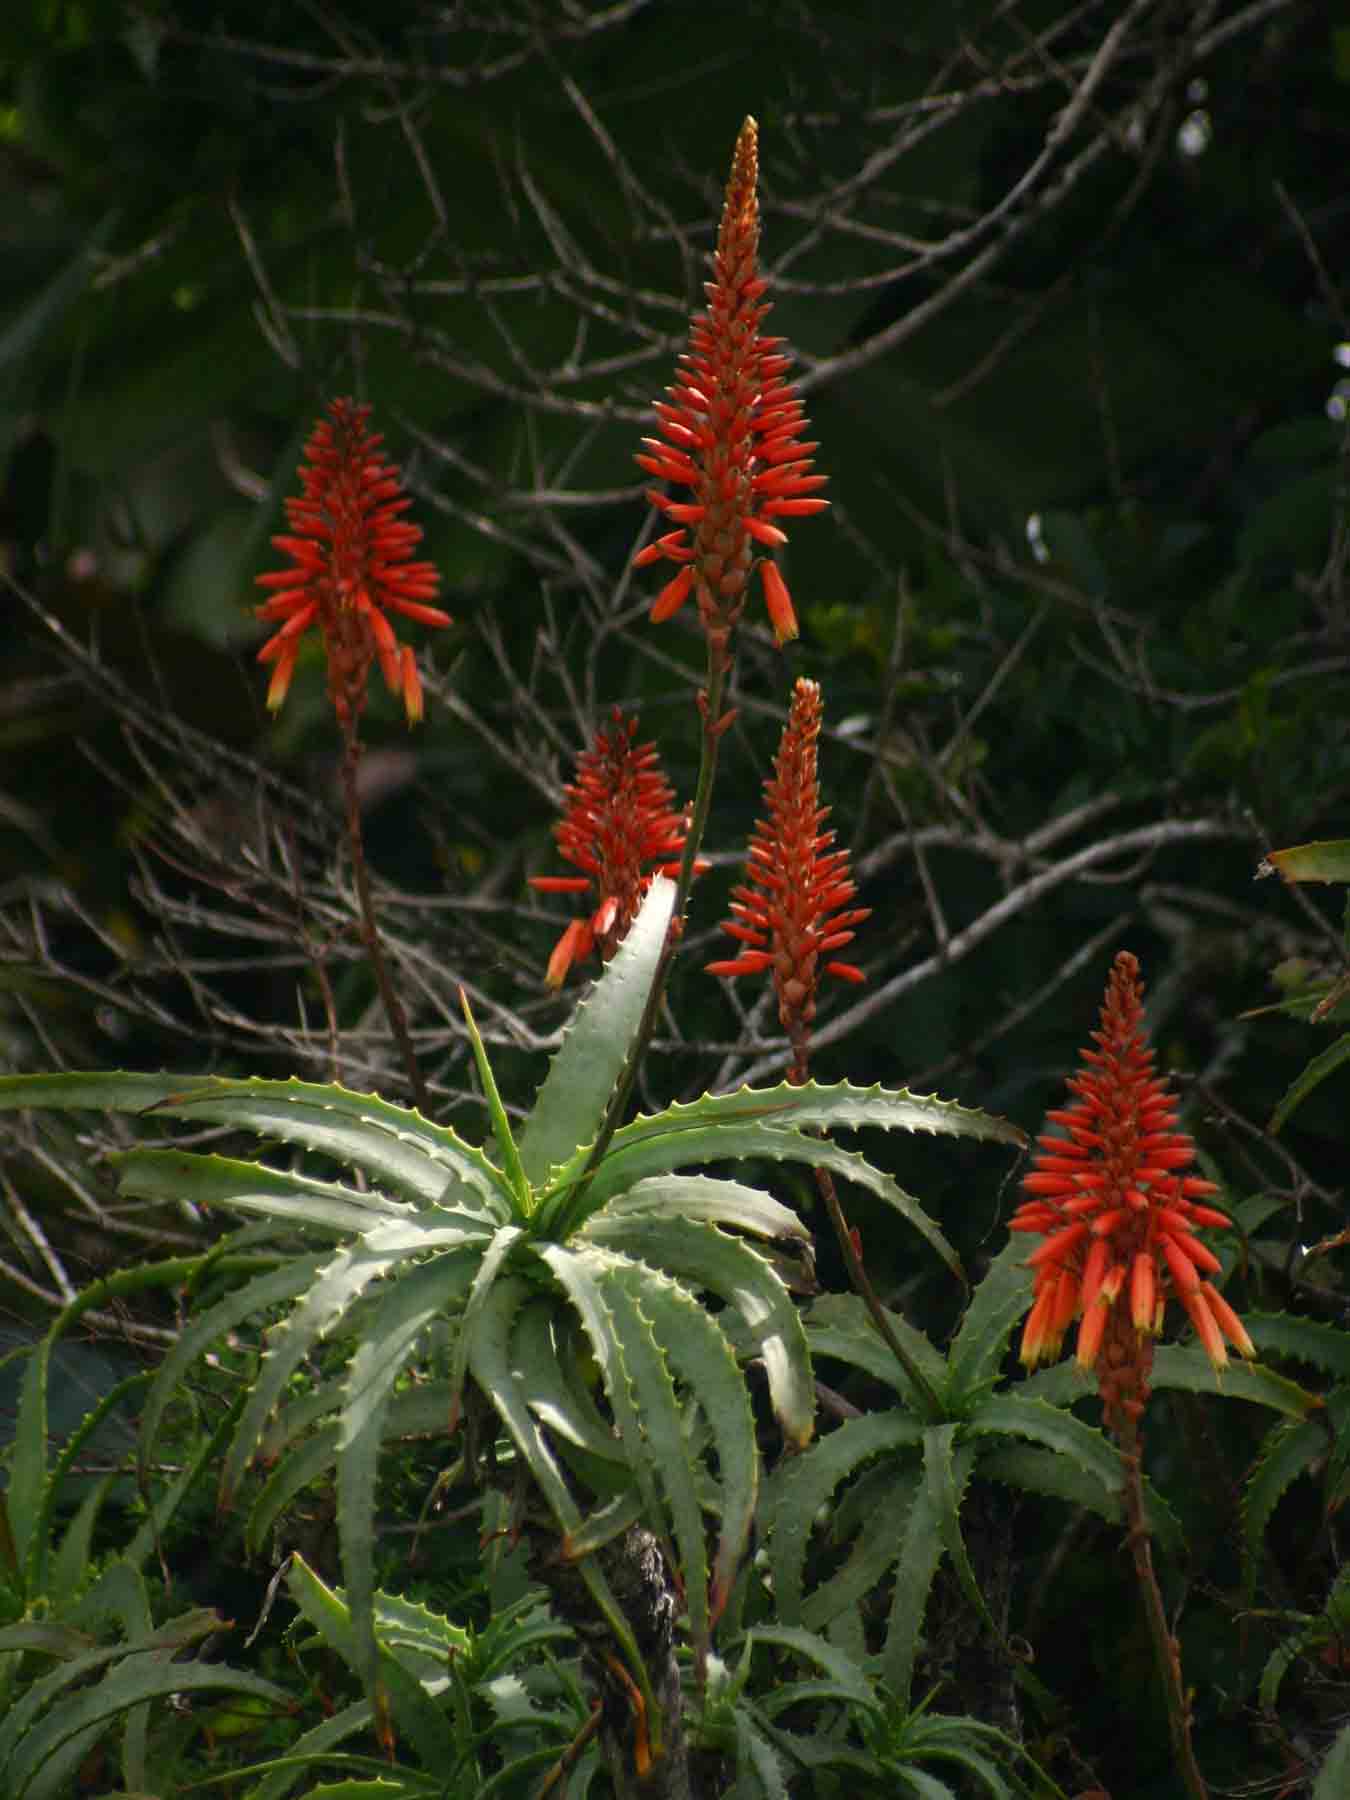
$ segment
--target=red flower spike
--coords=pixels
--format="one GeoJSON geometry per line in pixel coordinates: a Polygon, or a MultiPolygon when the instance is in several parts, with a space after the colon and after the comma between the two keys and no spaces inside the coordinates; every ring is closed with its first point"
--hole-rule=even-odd
{"type": "MultiPolygon", "coordinates": [[[[636,462],[648,473],[693,495],[692,502],[648,489],[648,500],[682,529],[662,535],[635,558],[639,567],[667,558],[685,567],[659,594],[650,612],[654,622],[668,619],[694,592],[705,627],[727,633],[744,608],[755,543],[773,548],[786,543],[786,533],[773,520],[822,511],[829,503],[815,494],[828,478],[811,473],[815,441],[802,441],[808,426],[802,405],[783,373],[790,366],[780,338],[761,335],[760,328],[771,307],[762,300],[768,283],[756,272],[759,235],[757,125],[748,117],[738,137],[713,260],[714,279],[706,284],[707,312],[697,314],[668,399],[653,406],[660,438],[646,437],[636,462]]],[[[774,561],[765,558],[758,563],[770,619],[779,646],[797,635],[797,622],[788,589],[774,561]]]]}
{"type": "Polygon", "coordinates": [[[1229,1221],[1189,1196],[1214,1192],[1214,1184],[1180,1174],[1196,1157],[1192,1138],[1177,1129],[1177,1106],[1164,1078],[1155,1076],[1145,1033],[1138,962],[1126,951],[1115,958],[1093,1050],[1084,1052],[1085,1071],[1067,1083],[1074,1103],[1047,1116],[1064,1136],[1043,1134],[1023,1189],[1029,1196],[1009,1223],[1012,1230],[1038,1233],[1045,1241],[1026,1259],[1035,1271],[1035,1298],[1022,1335],[1021,1358],[1029,1367],[1058,1355],[1064,1329],[1078,1317],[1077,1361],[1096,1373],[1110,1422],[1128,1415],[1147,1398],[1153,1344],[1167,1298],[1179,1300],[1216,1368],[1227,1363],[1225,1339],[1245,1357],[1255,1354],[1250,1338],[1229,1304],[1203,1276],[1217,1272],[1219,1261],[1194,1231],[1229,1221]]]}
{"type": "MultiPolygon", "coordinates": [[[[593,747],[580,755],[575,782],[566,785],[567,811],[553,832],[561,855],[585,873],[579,876],[531,876],[530,883],[538,892],[595,892],[599,900],[589,920],[572,920],[553,950],[546,973],[547,985],[559,988],[573,964],[585,959],[596,947],[607,962],[628,931],[654,873],[676,876],[685,845],[686,819],[674,809],[674,793],[661,770],[654,744],[635,745],[638,719],[625,720],[619,707],[613,708],[611,729],[598,732],[593,747]]],[[[695,869],[700,872],[708,866],[700,860],[695,869]]]]}
{"type": "Polygon", "coordinates": [[[274,591],[256,610],[259,617],[281,625],[258,653],[258,661],[274,663],[266,704],[276,712],[288,693],[303,633],[317,623],[327,651],[330,696],[343,729],[352,730],[364,707],[370,663],[378,661],[389,689],[401,698],[410,724],[421,721],[424,695],[412,649],[397,643],[386,609],[430,626],[449,626],[451,616],[425,602],[435,598],[440,576],[431,562],[409,560],[422,530],[399,517],[413,504],[401,491],[399,469],[379,456],[382,435],[367,430],[370,408],[340,397],[329,404],[329,418],[318,421],[306,445],[300,475],[303,495],[284,501],[290,532],[272,538],[273,545],[291,557],[295,567],[258,577],[258,586],[274,591]]]}
{"type": "Polygon", "coordinates": [[[871,909],[846,907],[858,892],[849,871],[847,850],[830,850],[836,833],[821,829],[830,810],[820,804],[817,755],[822,706],[819,684],[799,677],[771,776],[763,783],[768,819],[758,821],[747,852],[746,882],[733,890],[732,914],[722,929],[747,947],[734,959],[706,964],[707,972],[730,977],[772,969],[781,1022],[795,1050],[790,1080],[806,1080],[810,1028],[816,1012],[816,992],[821,970],[854,983],[866,978],[855,965],[822,958],[854,937],[853,927],[869,917],[871,909]]]}

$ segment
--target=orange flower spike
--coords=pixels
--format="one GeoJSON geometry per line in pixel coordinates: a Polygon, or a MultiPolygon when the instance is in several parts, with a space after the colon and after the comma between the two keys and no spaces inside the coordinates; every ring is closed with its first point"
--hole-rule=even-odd
{"type": "MultiPolygon", "coordinates": [[[[742,613],[756,546],[774,550],[788,540],[778,520],[822,511],[829,503],[816,494],[828,478],[811,472],[816,441],[802,441],[807,425],[803,407],[785,373],[790,364],[781,338],[761,335],[760,328],[771,307],[762,300],[768,284],[757,269],[759,235],[757,125],[748,117],[738,137],[713,260],[714,279],[705,284],[707,311],[696,315],[668,399],[653,406],[660,437],[646,437],[636,462],[651,475],[692,495],[692,501],[649,489],[648,500],[681,529],[662,535],[637,556],[637,567],[669,559],[682,567],[659,594],[650,611],[656,623],[673,616],[694,593],[706,629],[726,635],[742,613]]],[[[799,635],[796,617],[787,585],[771,557],[758,560],[768,617],[779,645],[799,635]]]]}
{"type": "Polygon", "coordinates": [[[821,830],[830,810],[820,804],[817,751],[822,709],[819,684],[799,677],[771,776],[763,784],[768,819],[758,821],[747,852],[746,882],[733,890],[732,915],[721,928],[745,946],[736,958],[705,965],[709,974],[735,976],[771,970],[779,1004],[779,1018],[793,1045],[795,1059],[791,1079],[804,1080],[821,970],[852,983],[863,982],[864,972],[853,964],[825,958],[854,939],[854,927],[870,916],[871,909],[850,907],[856,893],[846,849],[831,850],[835,832],[821,830]]]}
{"type": "Polygon", "coordinates": [[[380,457],[381,435],[368,431],[369,407],[337,398],[309,435],[300,472],[303,495],[284,501],[290,532],[272,538],[273,546],[292,557],[293,568],[258,577],[258,585],[273,592],[256,610],[259,617],[281,626],[258,652],[258,661],[275,664],[266,703],[275,712],[286,700],[303,634],[317,624],[327,653],[330,696],[343,729],[353,730],[365,703],[370,663],[378,661],[389,689],[402,699],[409,724],[420,722],[424,708],[421,683],[412,649],[398,644],[386,612],[392,611],[431,627],[449,626],[450,615],[426,603],[436,596],[440,576],[431,562],[409,560],[422,531],[401,517],[413,503],[402,491],[398,468],[380,457]]]}
{"type": "Polygon", "coordinates": [[[1062,1135],[1043,1134],[1022,1190],[1029,1196],[1011,1220],[1009,1228],[1045,1239],[1026,1259],[1035,1272],[1035,1301],[1023,1331],[1021,1357],[1030,1366],[1058,1355],[1060,1337],[1073,1316],[1079,1316],[1077,1360],[1096,1371],[1105,1398],[1118,1405],[1136,1405],[1146,1396],[1152,1344],[1168,1297],[1181,1303],[1216,1368],[1228,1361],[1225,1340],[1246,1357],[1255,1351],[1238,1315],[1205,1277],[1219,1272],[1219,1260],[1195,1231],[1230,1224],[1224,1215],[1195,1201],[1216,1192],[1214,1184],[1181,1172],[1194,1162],[1195,1144],[1177,1128],[1177,1103],[1164,1078],[1155,1076],[1145,1031],[1137,960],[1124,951],[1115,958],[1093,1050],[1084,1051],[1084,1070],[1067,1083],[1074,1102],[1046,1115],[1062,1135]]]}
{"type": "MultiPolygon", "coordinates": [[[[573,920],[555,946],[547,968],[546,983],[559,988],[573,964],[585,959],[596,946],[607,962],[626,935],[654,873],[676,876],[685,845],[686,821],[674,808],[674,793],[663,773],[654,743],[636,745],[637,718],[625,720],[618,706],[613,709],[611,729],[598,731],[593,746],[580,756],[575,780],[564,788],[568,810],[553,832],[561,855],[584,873],[573,876],[531,876],[530,885],[540,892],[596,893],[598,906],[588,920],[573,920]]],[[[708,867],[700,860],[696,873],[708,867]]]]}

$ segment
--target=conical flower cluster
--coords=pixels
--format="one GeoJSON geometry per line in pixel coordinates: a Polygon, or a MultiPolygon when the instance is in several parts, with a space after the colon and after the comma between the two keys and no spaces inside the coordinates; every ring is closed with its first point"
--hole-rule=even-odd
{"type": "Polygon", "coordinates": [[[871,910],[848,905],[857,896],[846,849],[831,849],[835,832],[821,830],[830,810],[820,804],[817,751],[822,712],[821,690],[815,681],[798,678],[772,773],[763,786],[768,819],[758,820],[748,850],[745,883],[733,890],[732,914],[721,928],[746,946],[735,959],[707,964],[710,974],[736,976],[771,970],[779,1005],[779,1018],[793,1045],[799,1075],[804,1080],[810,1027],[816,1013],[816,996],[821,970],[851,982],[863,982],[863,972],[851,963],[825,958],[854,939],[854,927],[868,917],[871,910]]]}
{"type": "MultiPolygon", "coordinates": [[[[646,438],[637,463],[658,478],[689,491],[689,498],[673,499],[653,488],[646,497],[679,527],[647,547],[636,559],[640,567],[666,558],[681,568],[658,596],[650,613],[654,621],[670,618],[694,592],[706,630],[726,635],[743,610],[755,546],[772,549],[786,542],[781,520],[823,510],[829,503],[815,495],[828,478],[810,472],[816,443],[801,441],[807,426],[803,406],[784,373],[789,365],[782,338],[761,335],[760,327],[771,307],[762,300],[768,284],[757,271],[759,232],[757,126],[748,118],[738,137],[714,257],[714,279],[705,285],[709,309],[694,318],[687,351],[666,400],[654,406],[661,438],[646,438]]],[[[799,634],[789,592],[775,563],[765,557],[758,563],[770,620],[779,644],[799,634]]]]}
{"type": "Polygon", "coordinates": [[[610,730],[598,732],[593,746],[579,757],[576,779],[566,786],[567,811],[553,832],[561,855],[584,873],[577,876],[531,876],[530,885],[541,892],[595,892],[599,903],[590,918],[573,920],[559,940],[549,960],[546,979],[551,987],[561,986],[571,965],[597,948],[607,961],[626,935],[654,873],[676,876],[685,845],[686,821],[674,806],[674,793],[662,771],[655,744],[636,744],[637,718],[625,720],[616,705],[610,730]]]}
{"type": "Polygon", "coordinates": [[[1229,1227],[1225,1215],[1199,1202],[1217,1191],[1214,1183],[1184,1172],[1196,1160],[1192,1138],[1177,1129],[1177,1103],[1164,1078],[1156,1076],[1144,1026],[1138,962],[1125,951],[1115,959],[1093,1048],[1083,1051],[1083,1071],[1067,1083],[1075,1098],[1067,1108],[1046,1115],[1065,1135],[1043,1134],[1023,1189],[1030,1196],[1011,1220],[1011,1229],[1045,1237],[1027,1260],[1035,1272],[1035,1299],[1022,1336],[1021,1358],[1029,1367],[1057,1356],[1068,1326],[1078,1318],[1076,1361],[1097,1372],[1103,1389],[1122,1380],[1129,1361],[1143,1359],[1138,1385],[1145,1389],[1152,1339],[1160,1335],[1167,1298],[1179,1300],[1214,1366],[1227,1363],[1226,1339],[1245,1357],[1255,1353],[1242,1322],[1209,1278],[1220,1270],[1219,1258],[1194,1235],[1198,1229],[1229,1227]]]}
{"type": "Polygon", "coordinates": [[[367,430],[370,408],[340,397],[329,404],[330,418],[318,421],[305,447],[300,476],[304,496],[284,501],[291,533],[272,538],[273,545],[293,558],[293,568],[258,577],[258,586],[274,591],[256,613],[281,627],[259,650],[258,661],[275,663],[266,703],[275,712],[288,693],[303,633],[316,624],[324,637],[331,698],[343,729],[352,730],[364,706],[370,663],[378,661],[389,689],[402,699],[410,724],[420,720],[423,708],[422,688],[412,648],[398,645],[385,608],[432,627],[450,625],[450,615],[425,603],[437,595],[439,574],[431,562],[408,560],[423,532],[401,517],[413,503],[402,491],[399,469],[378,455],[382,437],[367,430]]]}

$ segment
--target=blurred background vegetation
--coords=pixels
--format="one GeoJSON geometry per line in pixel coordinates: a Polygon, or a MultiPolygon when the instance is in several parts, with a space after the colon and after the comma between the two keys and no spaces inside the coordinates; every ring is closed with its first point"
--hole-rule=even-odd
{"type": "MultiPolygon", "coordinates": [[[[615,703],[640,714],[681,796],[692,788],[702,650],[691,608],[660,629],[644,618],[655,584],[628,567],[651,525],[631,457],[697,304],[732,141],[747,111],[760,120],[765,264],[831,481],[832,513],[794,531],[787,568],[804,635],[781,654],[758,617],[742,633],[711,851],[648,1091],[659,1101],[782,1068],[771,1011],[697,972],[711,954],[795,674],[821,679],[828,707],[822,778],[874,914],[855,947],[870,979],[823,1013],[817,1074],[939,1089],[1037,1128],[1092,1025],[1113,951],[1141,956],[1161,1060],[1180,1078],[1188,1127],[1251,1225],[1248,1300],[1340,1321],[1344,1256],[1306,1254],[1344,1227],[1343,1086],[1329,1081],[1274,1140],[1269,1114],[1321,1039],[1298,1006],[1246,1016],[1342,964],[1338,906],[1251,878],[1267,848],[1350,831],[1348,515],[1350,30],[1301,0],[1015,0],[1010,4],[486,0],[480,5],[16,1],[0,20],[0,558],[7,626],[0,676],[0,1054],[7,1065],[294,1071],[402,1092],[351,923],[323,669],[305,660],[281,718],[266,717],[252,600],[309,425],[333,394],[366,398],[409,480],[456,627],[423,643],[428,722],[411,736],[381,695],[368,716],[367,825],[393,946],[433,1089],[448,1119],[476,1117],[454,989],[467,984],[503,1071],[523,1098],[566,1012],[540,978],[565,914],[525,885],[556,866],[549,830],[574,758],[615,703]]],[[[29,1146],[24,1193],[63,1269],[78,1282],[196,1223],[111,1216],[46,1140],[29,1146]]],[[[1258,1441],[1239,1407],[1191,1470],[1165,1433],[1157,1478],[1197,1525],[1191,1627],[1231,1635],[1224,1522],[1212,1509],[1258,1441]]],[[[991,1156],[877,1145],[974,1264],[999,1247],[1012,1189],[991,1156]]],[[[873,1279],[919,1323],[942,1327],[959,1297],[859,1205],[873,1279]]],[[[1112,1550],[1055,1588],[1073,1653],[1044,1675],[1100,1710],[1074,1616],[1130,1603],[1112,1550]]],[[[61,1285],[19,1213],[10,1215],[0,1283],[11,1318],[40,1318],[61,1285]]],[[[1282,1592],[1313,1603],[1336,1557],[1330,1518],[1294,1491],[1282,1592]]],[[[1231,1722],[1211,1692],[1200,1756],[1212,1766],[1231,1722]]]]}

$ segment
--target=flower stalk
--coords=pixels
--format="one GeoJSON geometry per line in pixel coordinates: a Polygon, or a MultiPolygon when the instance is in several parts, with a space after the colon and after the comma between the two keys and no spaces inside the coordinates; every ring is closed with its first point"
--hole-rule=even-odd
{"type": "Polygon", "coordinates": [[[699,773],[679,874],[670,936],[655,976],[628,1066],[616,1088],[590,1164],[596,1166],[623,1115],[638,1067],[654,1029],[679,936],[711,807],[721,739],[735,718],[735,709],[724,711],[735,627],[745,609],[750,573],[758,567],[768,615],[779,646],[798,635],[797,619],[786,583],[771,556],[756,557],[756,549],[775,550],[788,541],[780,520],[821,512],[829,504],[816,492],[827,479],[812,472],[815,442],[802,440],[807,426],[803,405],[785,374],[789,364],[784,338],[762,335],[768,282],[759,272],[758,126],[749,116],[737,137],[703,311],[695,315],[673,384],[653,407],[659,435],[645,438],[636,459],[646,472],[689,495],[679,499],[653,487],[646,498],[675,525],[637,555],[636,567],[668,560],[678,568],[651,605],[651,620],[662,623],[694,595],[707,642],[706,680],[697,697],[702,724],[699,773]]]}
{"type": "MultiPolygon", "coordinates": [[[[787,1081],[801,1086],[810,1079],[810,1037],[822,972],[859,984],[865,979],[862,969],[829,956],[855,938],[854,927],[870,916],[870,909],[848,906],[857,894],[846,849],[832,849],[835,832],[823,829],[830,809],[821,804],[818,774],[818,743],[823,707],[818,683],[799,677],[771,774],[764,784],[766,819],[758,820],[748,850],[745,883],[733,890],[732,917],[722,926],[742,947],[737,957],[704,965],[709,973],[730,978],[770,972],[776,993],[780,1020],[793,1049],[787,1081]]],[[[895,1333],[865,1268],[858,1233],[849,1226],[830,1171],[818,1165],[814,1171],[818,1191],[834,1230],[851,1283],[866,1305],[874,1326],[907,1375],[929,1418],[941,1415],[938,1397],[895,1333]]]]}
{"type": "Polygon", "coordinates": [[[431,626],[449,626],[451,616],[427,603],[436,596],[440,576],[431,562],[411,559],[423,532],[403,517],[413,502],[402,490],[399,470],[380,455],[381,435],[368,430],[370,408],[340,397],[329,404],[329,417],[317,422],[306,444],[300,474],[302,494],[284,501],[290,532],[273,537],[272,544],[291,558],[293,567],[257,577],[270,597],[255,609],[260,617],[279,627],[258,652],[258,661],[274,665],[266,702],[276,712],[288,695],[303,636],[316,627],[324,640],[329,694],[343,739],[341,781],[362,940],[416,1106],[428,1112],[429,1095],[411,1040],[407,1017],[392,980],[377,923],[363,843],[358,778],[361,750],[359,726],[372,665],[378,663],[389,690],[401,699],[409,725],[420,722],[425,705],[414,651],[396,640],[389,611],[431,626]]]}
{"type": "Polygon", "coordinates": [[[1035,1299],[1022,1334],[1021,1358],[1030,1367],[1057,1356],[1068,1328],[1077,1320],[1076,1361],[1096,1376],[1106,1425],[1120,1447],[1127,1534],[1166,1704],[1174,1754],[1187,1792],[1196,1800],[1207,1794],[1191,1745],[1191,1721],[1176,1641],[1169,1628],[1152,1560],[1142,1489],[1142,1419],[1148,1401],[1154,1342],[1162,1331],[1167,1300],[1179,1300],[1216,1371],[1227,1365],[1229,1343],[1247,1358],[1255,1349],[1239,1317],[1208,1277],[1220,1271],[1219,1258],[1194,1234],[1201,1229],[1230,1227],[1228,1217],[1202,1202],[1217,1191],[1215,1184],[1186,1172],[1196,1159],[1194,1141],[1177,1127],[1177,1103],[1165,1079],[1153,1073],[1154,1055],[1146,1038],[1138,960],[1123,950],[1115,959],[1092,1049],[1083,1051],[1083,1069],[1069,1081],[1071,1105],[1047,1115],[1063,1135],[1044,1133],[1022,1189],[1030,1197],[1018,1208],[1009,1228],[1043,1238],[1027,1259],[1035,1274],[1035,1299]]]}

